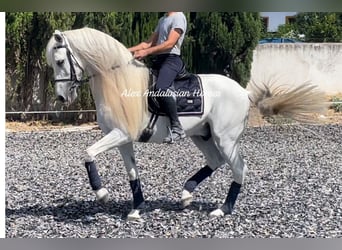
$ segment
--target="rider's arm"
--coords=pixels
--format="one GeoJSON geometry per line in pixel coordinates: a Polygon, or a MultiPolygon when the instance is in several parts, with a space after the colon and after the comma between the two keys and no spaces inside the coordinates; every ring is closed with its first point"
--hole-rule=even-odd
{"type": "Polygon", "coordinates": [[[154,32],[149,38],[148,40],[142,42],[135,46],[128,48],[129,51],[133,53],[136,51],[147,49],[154,45],[156,42],[158,37],[158,33],[156,32],[154,32]]]}
{"type": "Polygon", "coordinates": [[[150,54],[162,53],[163,52],[168,51],[174,47],[180,37],[182,33],[182,30],[177,28],[178,29],[172,29],[169,34],[168,39],[164,42],[158,45],[150,47],[151,48],[146,49],[146,53],[149,55],[150,54]]]}
{"type": "Polygon", "coordinates": [[[145,49],[136,51],[134,54],[134,57],[139,60],[149,55],[154,54],[162,53],[168,51],[175,46],[182,33],[182,30],[177,28],[178,29],[172,29],[170,32],[167,40],[160,44],[159,45],[151,46],[145,49]]]}

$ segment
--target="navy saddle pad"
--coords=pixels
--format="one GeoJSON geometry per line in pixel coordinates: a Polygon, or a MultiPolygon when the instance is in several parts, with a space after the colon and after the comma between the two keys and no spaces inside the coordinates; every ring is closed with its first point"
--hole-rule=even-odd
{"type": "MultiPolygon", "coordinates": [[[[183,75],[178,77],[177,77],[172,86],[172,90],[176,97],[177,107],[177,111],[179,116],[194,115],[203,115],[204,105],[203,92],[202,83],[200,77],[195,74],[187,73],[183,75]]],[[[150,89],[150,93],[148,97],[149,111],[154,114],[162,116],[166,114],[160,110],[159,104],[156,98],[158,95],[158,91],[154,91],[150,89]]],[[[170,94],[173,92],[169,92],[170,94]]]]}

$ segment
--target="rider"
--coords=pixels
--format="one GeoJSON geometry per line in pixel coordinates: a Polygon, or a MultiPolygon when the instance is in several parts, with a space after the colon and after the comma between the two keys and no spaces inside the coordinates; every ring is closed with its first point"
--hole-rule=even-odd
{"type": "Polygon", "coordinates": [[[171,127],[170,135],[167,136],[163,141],[167,143],[172,143],[185,137],[185,133],[182,127],[178,117],[175,97],[166,93],[170,93],[170,88],[177,75],[181,70],[184,64],[180,56],[181,52],[181,46],[186,32],[187,22],[185,15],[181,12],[167,12],[164,16],[160,18],[157,26],[148,40],[130,48],[129,49],[133,54],[136,59],[140,60],[145,57],[152,54],[156,56],[152,66],[152,68],[159,72],[156,83],[156,89],[160,93],[164,93],[158,96],[158,101],[162,109],[170,119],[171,127]]]}

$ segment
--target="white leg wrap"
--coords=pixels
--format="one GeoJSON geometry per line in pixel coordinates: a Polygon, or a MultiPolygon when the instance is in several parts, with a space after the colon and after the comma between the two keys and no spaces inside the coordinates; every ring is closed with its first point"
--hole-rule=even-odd
{"type": "Polygon", "coordinates": [[[182,201],[183,208],[184,208],[190,205],[193,200],[193,196],[192,195],[189,191],[185,190],[183,190],[182,193],[181,201],[182,201]]]}
{"type": "Polygon", "coordinates": [[[127,143],[131,141],[129,137],[119,129],[114,129],[111,131],[101,139],[87,149],[86,152],[85,160],[88,161],[93,161],[98,154],[127,143]]]}
{"type": "Polygon", "coordinates": [[[102,203],[107,203],[109,199],[109,194],[107,189],[106,188],[102,188],[100,189],[95,191],[97,200],[98,201],[102,203]]]}
{"type": "Polygon", "coordinates": [[[138,221],[142,222],[143,220],[140,215],[140,210],[136,209],[132,209],[130,213],[128,214],[127,219],[130,221],[138,221]]]}
{"type": "Polygon", "coordinates": [[[217,218],[222,217],[224,216],[224,212],[220,209],[217,209],[213,211],[208,215],[212,218],[217,218]]]}

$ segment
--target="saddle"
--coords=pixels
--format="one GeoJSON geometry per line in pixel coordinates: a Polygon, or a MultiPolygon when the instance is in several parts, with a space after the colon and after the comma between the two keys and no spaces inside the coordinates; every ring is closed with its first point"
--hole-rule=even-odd
{"type": "MultiPolygon", "coordinates": [[[[187,72],[184,66],[180,72],[177,76],[171,88],[171,92],[176,98],[177,108],[177,112],[179,116],[187,116],[202,115],[204,110],[204,103],[202,83],[198,75],[187,72]]],[[[149,122],[147,126],[143,131],[138,140],[138,141],[143,142],[147,142],[153,134],[153,130],[154,126],[157,121],[159,116],[163,116],[167,115],[160,109],[160,107],[158,100],[157,101],[158,93],[155,88],[155,81],[157,77],[157,72],[151,70],[150,73],[149,91],[148,98],[148,109],[152,114],[149,122]]]]}
{"type": "MultiPolygon", "coordinates": [[[[177,76],[168,94],[176,96],[177,110],[178,116],[187,116],[202,115],[204,107],[203,94],[202,82],[198,75],[187,72],[184,66],[177,76]]],[[[166,115],[160,108],[157,98],[160,93],[155,89],[155,81],[157,77],[157,72],[150,70],[150,81],[149,86],[148,105],[149,111],[153,114],[160,116],[164,116],[166,115]]]]}

